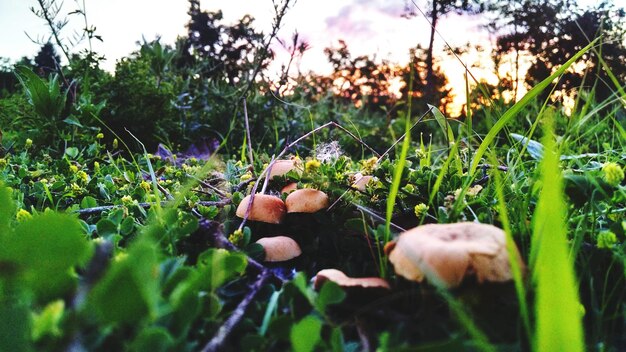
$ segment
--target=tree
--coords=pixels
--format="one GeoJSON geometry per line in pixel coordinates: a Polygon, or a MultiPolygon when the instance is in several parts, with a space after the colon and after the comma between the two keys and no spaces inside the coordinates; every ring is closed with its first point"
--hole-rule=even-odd
{"type": "MultiPolygon", "coordinates": [[[[574,55],[596,37],[603,35],[603,42],[598,51],[613,73],[623,81],[626,77],[626,67],[622,64],[626,58],[626,48],[624,44],[626,37],[626,30],[622,24],[625,16],[624,9],[617,9],[605,0],[595,7],[583,10],[576,8],[570,0],[527,0],[522,3],[510,0],[498,1],[493,2],[491,8],[503,15],[496,20],[492,21],[491,28],[499,34],[495,51],[496,59],[511,54],[515,54],[517,63],[521,54],[531,59],[531,68],[526,72],[525,83],[531,86],[546,78],[559,66],[574,55]]],[[[581,85],[587,72],[595,72],[597,76],[595,87],[596,99],[605,100],[615,88],[610,84],[610,80],[605,70],[601,69],[598,55],[592,52],[583,56],[584,69],[570,70],[559,80],[557,89],[564,91],[577,88],[581,85]]]]}
{"type": "Polygon", "coordinates": [[[485,9],[480,0],[431,0],[426,15],[429,18],[431,27],[430,30],[429,43],[426,51],[425,66],[426,73],[425,78],[425,87],[424,95],[427,99],[431,98],[435,98],[437,81],[434,59],[434,48],[436,32],[436,28],[439,23],[440,18],[452,12],[459,14],[465,13],[472,14],[476,14],[481,12],[485,9]]]}
{"type": "Polygon", "coordinates": [[[40,76],[47,76],[53,72],[57,72],[60,67],[60,58],[57,54],[53,44],[49,40],[47,43],[43,44],[40,50],[34,59],[36,71],[40,76]]]}
{"type": "Polygon", "coordinates": [[[391,89],[391,84],[393,79],[400,78],[401,71],[397,68],[385,61],[378,64],[372,59],[366,56],[360,56],[353,58],[350,53],[346,43],[341,39],[337,48],[330,47],[325,49],[324,51],[333,68],[333,73],[329,76],[329,80],[317,80],[320,82],[330,83],[330,87],[324,87],[324,89],[334,91],[336,95],[344,101],[352,103],[359,107],[362,106],[368,110],[373,110],[393,103],[397,99],[391,89]]]}
{"type": "Polygon", "coordinates": [[[403,100],[406,100],[408,93],[412,95],[413,99],[417,99],[413,104],[414,109],[413,113],[423,113],[429,104],[436,106],[445,112],[452,101],[451,89],[446,87],[448,83],[447,77],[445,75],[436,64],[432,63],[432,67],[428,68],[429,62],[423,58],[428,58],[428,49],[425,49],[418,45],[417,47],[411,50],[411,59],[408,65],[403,69],[402,77],[404,85],[401,91],[403,100]],[[409,93],[409,85],[412,80],[412,91],[409,93]]]}
{"type": "MultiPolygon", "coordinates": [[[[190,6],[189,12],[190,20],[187,25],[188,31],[188,36],[182,44],[182,56],[179,61],[179,65],[190,67],[202,61],[204,68],[201,73],[205,78],[224,79],[233,84],[243,81],[250,75],[255,68],[257,63],[255,59],[258,55],[258,50],[263,47],[263,34],[256,31],[253,27],[254,18],[248,15],[243,16],[235,25],[228,25],[222,24],[223,14],[221,10],[216,12],[201,11],[199,0],[189,0],[190,6]]],[[[265,68],[271,60],[271,53],[261,64],[261,69],[265,68]]]]}

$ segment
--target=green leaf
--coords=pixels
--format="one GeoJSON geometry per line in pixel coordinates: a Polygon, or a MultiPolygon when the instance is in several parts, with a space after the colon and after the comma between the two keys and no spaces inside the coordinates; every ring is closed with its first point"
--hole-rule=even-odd
{"type": "Polygon", "coordinates": [[[79,152],[78,148],[74,147],[69,147],[65,149],[65,154],[72,159],[76,159],[77,155],[78,157],[79,152]]]}
{"type": "Polygon", "coordinates": [[[3,301],[0,305],[0,336],[0,351],[14,351],[18,352],[25,351],[31,351],[30,320],[30,310],[25,300],[11,300],[3,301]]]}
{"type": "Polygon", "coordinates": [[[320,340],[320,336],[322,328],[322,322],[313,316],[307,316],[297,323],[291,328],[290,337],[291,343],[294,351],[299,352],[309,352],[313,351],[320,340]]]}
{"type": "Polygon", "coordinates": [[[45,297],[58,295],[67,291],[76,280],[70,269],[83,264],[88,260],[91,254],[91,247],[84,235],[80,222],[75,218],[65,214],[49,212],[39,215],[35,215],[31,218],[20,223],[15,229],[14,234],[0,238],[0,261],[12,263],[17,269],[15,278],[19,281],[24,283],[38,294],[45,297]]]}
{"type": "Polygon", "coordinates": [[[142,330],[132,343],[130,347],[130,351],[144,352],[148,351],[153,352],[163,352],[170,351],[175,343],[174,339],[166,329],[161,327],[149,327],[142,330]]]}
{"type": "Polygon", "coordinates": [[[290,283],[298,289],[307,299],[312,306],[314,306],[316,293],[308,286],[306,278],[304,273],[298,272],[294,277],[290,283]]]}
{"type": "Polygon", "coordinates": [[[553,121],[549,117],[545,122],[546,129],[543,141],[545,152],[540,168],[542,188],[533,218],[533,228],[530,264],[532,271],[532,279],[536,286],[536,326],[534,351],[585,351],[582,324],[582,318],[573,263],[569,255],[566,218],[567,206],[564,200],[563,180],[559,166],[559,159],[554,138],[553,121]]]}
{"type": "Polygon", "coordinates": [[[10,224],[15,215],[16,207],[15,203],[12,197],[12,189],[1,184],[0,185],[0,237],[4,235],[8,234],[10,224]]]}
{"type": "Polygon", "coordinates": [[[198,283],[202,289],[213,291],[228,281],[243,273],[247,265],[247,257],[242,253],[232,252],[222,249],[217,249],[211,248],[200,255],[198,259],[198,265],[199,271],[198,283]]]}
{"type": "Polygon", "coordinates": [[[61,336],[62,332],[59,326],[65,309],[64,301],[60,300],[56,300],[47,305],[40,314],[34,314],[33,318],[32,337],[35,341],[47,335],[56,337],[61,336]]]}
{"type": "Polygon", "coordinates": [[[315,302],[316,303],[316,307],[320,312],[324,312],[328,305],[341,303],[345,299],[346,295],[344,291],[340,286],[335,283],[331,281],[327,281],[322,287],[319,293],[315,302]]]}
{"type": "Polygon", "coordinates": [[[118,255],[105,275],[91,291],[88,303],[91,309],[102,322],[109,323],[136,323],[147,317],[151,318],[155,316],[158,299],[160,295],[158,287],[159,269],[157,257],[157,249],[155,245],[147,240],[139,240],[131,245],[127,253],[118,255]]]}
{"type": "Polygon", "coordinates": [[[449,145],[455,142],[454,134],[450,125],[445,117],[438,108],[432,105],[428,104],[427,105],[434,116],[436,121],[440,127],[443,133],[446,138],[449,145]]]}
{"type": "Polygon", "coordinates": [[[87,196],[83,198],[80,204],[81,209],[91,208],[96,207],[98,206],[97,201],[94,197],[90,196],[87,196]]]}
{"type": "Polygon", "coordinates": [[[495,123],[483,140],[473,157],[472,165],[468,174],[473,175],[481,161],[481,158],[494,140],[502,128],[520,112],[523,107],[524,107],[542,92],[556,79],[562,74],[574,63],[589,50],[591,49],[600,38],[597,38],[582,49],[571,58],[556,71],[551,75],[536,85],[520,100],[504,113],[502,117],[495,123]]]}
{"type": "Polygon", "coordinates": [[[129,216],[124,219],[120,225],[120,233],[125,236],[131,234],[135,228],[135,221],[134,217],[130,216],[129,216]]]}
{"type": "Polygon", "coordinates": [[[108,219],[102,219],[96,223],[96,228],[99,236],[104,238],[108,237],[112,235],[117,235],[118,231],[117,225],[110,220],[108,219]]]}
{"type": "Polygon", "coordinates": [[[83,126],[78,120],[75,116],[71,116],[63,120],[63,122],[69,125],[75,126],[78,127],[83,127],[83,126]]]}
{"type": "Polygon", "coordinates": [[[53,76],[50,82],[45,82],[31,70],[25,66],[17,66],[15,69],[16,76],[22,85],[29,100],[38,115],[44,119],[51,120],[57,118],[65,107],[65,102],[68,90],[61,94],[57,75],[53,76]]]}

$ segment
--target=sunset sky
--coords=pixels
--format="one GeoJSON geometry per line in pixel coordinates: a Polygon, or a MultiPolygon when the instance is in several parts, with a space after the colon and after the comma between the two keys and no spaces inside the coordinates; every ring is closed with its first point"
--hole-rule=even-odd
{"type": "MultiPolygon", "coordinates": [[[[339,39],[345,39],[352,55],[374,55],[379,59],[385,59],[399,63],[407,63],[409,49],[419,44],[428,45],[429,24],[414,7],[410,0],[344,0],[328,1],[298,0],[288,12],[279,34],[281,39],[289,39],[296,29],[311,46],[311,50],[305,54],[300,69],[305,72],[311,70],[326,74],[330,69],[322,50],[326,47],[336,45],[339,39]],[[408,6],[419,15],[408,19],[402,16],[408,6]]],[[[97,42],[94,49],[107,57],[102,67],[112,71],[116,60],[139,48],[136,43],[144,37],[149,41],[160,35],[164,44],[173,44],[177,36],[186,34],[188,0],[85,0],[88,20],[97,27],[96,33],[103,37],[103,43],[97,42]]],[[[0,30],[3,35],[0,45],[0,57],[16,60],[23,56],[33,57],[39,49],[39,45],[32,43],[26,34],[35,39],[47,40],[49,32],[43,21],[31,13],[29,8],[38,4],[35,0],[0,0],[0,30]]],[[[233,22],[245,14],[254,15],[257,29],[269,32],[274,14],[271,0],[225,0],[221,1],[200,1],[204,10],[223,10],[226,21],[233,22]]],[[[489,46],[491,38],[481,26],[485,18],[452,15],[442,20],[438,27],[439,32],[452,46],[468,43],[489,46]]],[[[464,68],[457,60],[446,60],[442,65],[457,95],[463,95],[464,68]]],[[[482,58],[471,52],[463,57],[468,66],[480,64],[486,69],[473,68],[475,76],[488,78],[490,61],[488,53],[482,58]]],[[[74,15],[65,29],[66,37],[83,27],[82,18],[74,15]]],[[[277,44],[273,47],[278,55],[274,69],[279,69],[281,61],[286,59],[286,52],[277,44]]],[[[77,8],[76,0],[65,0],[63,15],[77,8]]],[[[438,51],[442,52],[444,43],[438,36],[438,51]]],[[[415,0],[416,4],[425,8],[425,0],[415,0]]],[[[593,0],[580,1],[589,4],[593,0]]]]}

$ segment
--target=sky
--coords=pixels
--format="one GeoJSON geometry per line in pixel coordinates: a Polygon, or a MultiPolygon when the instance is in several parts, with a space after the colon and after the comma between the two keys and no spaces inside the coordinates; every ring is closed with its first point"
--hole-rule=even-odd
{"type": "MultiPolygon", "coordinates": [[[[420,15],[409,18],[402,17],[410,4],[410,9],[418,13],[410,0],[297,0],[287,13],[278,35],[282,39],[288,40],[296,29],[312,47],[304,56],[299,68],[304,72],[311,70],[321,73],[330,73],[330,67],[323,52],[324,48],[337,45],[340,39],[345,40],[353,56],[368,55],[402,64],[408,61],[409,49],[419,44],[427,46],[430,26],[425,18],[420,15]]],[[[95,33],[103,37],[103,42],[94,42],[94,50],[107,58],[101,66],[110,71],[114,70],[116,60],[138,49],[137,42],[144,38],[148,41],[160,36],[163,44],[173,44],[176,38],[186,34],[185,24],[189,21],[187,0],[65,0],[61,15],[67,14],[84,2],[89,23],[97,28],[95,33]]],[[[0,57],[15,61],[24,56],[34,57],[40,47],[28,37],[45,42],[49,37],[49,31],[44,21],[34,15],[29,8],[38,6],[36,0],[0,0],[0,57]]],[[[442,52],[444,47],[442,36],[452,47],[470,42],[488,47],[492,39],[486,30],[481,27],[485,20],[477,17],[451,15],[443,19],[438,26],[441,37],[436,38],[437,51],[442,52]]],[[[232,23],[246,14],[251,14],[255,19],[255,27],[269,33],[275,11],[271,0],[205,0],[200,2],[203,10],[222,10],[226,21],[232,23]]],[[[458,60],[450,59],[441,63],[457,96],[464,95],[464,68],[458,60]]],[[[462,58],[469,67],[481,63],[484,69],[472,68],[474,75],[494,79],[489,70],[489,54],[481,56],[471,51],[462,58]]],[[[83,17],[72,15],[63,31],[67,38],[84,27],[83,17]]],[[[273,48],[278,55],[273,68],[276,72],[287,57],[287,52],[276,43],[273,48]]],[[[425,0],[415,0],[417,6],[424,6],[425,0]]],[[[594,0],[580,0],[589,3],[594,0]]]]}

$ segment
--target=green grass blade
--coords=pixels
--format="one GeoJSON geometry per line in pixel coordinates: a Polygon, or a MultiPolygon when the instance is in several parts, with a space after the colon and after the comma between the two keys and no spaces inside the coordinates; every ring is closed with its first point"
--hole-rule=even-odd
{"type": "MultiPolygon", "coordinates": [[[[504,188],[504,181],[499,170],[494,168],[492,173],[498,202],[499,214],[503,229],[506,235],[506,245],[517,297],[518,299],[523,326],[528,339],[532,338],[529,309],[526,298],[527,296],[524,283],[524,269],[519,264],[518,259],[518,254],[515,243],[513,239],[503,188],[504,188]]],[[[497,166],[497,157],[494,152],[491,156],[491,163],[497,166]]]]}
{"type": "Polygon", "coordinates": [[[500,131],[512,118],[516,116],[518,112],[529,103],[543,91],[556,79],[568,69],[569,67],[594,46],[598,39],[596,39],[578,52],[549,77],[545,79],[534,87],[519,101],[513,105],[510,109],[505,112],[502,116],[490,130],[476,151],[469,174],[473,175],[481,161],[482,157],[500,131]]]}
{"type": "MultiPolygon", "coordinates": [[[[453,133],[452,128],[443,114],[438,108],[432,105],[427,104],[432,113],[443,132],[446,137],[449,146],[457,142],[453,133]]],[[[460,177],[463,173],[463,168],[462,163],[459,157],[457,152],[459,148],[454,148],[450,151],[454,151],[454,153],[450,153],[450,158],[453,158],[454,164],[457,170],[457,173],[460,177]]]]}
{"type": "MultiPolygon", "coordinates": [[[[394,170],[392,182],[386,204],[386,214],[384,242],[387,243],[391,237],[390,225],[396,198],[397,197],[404,168],[410,144],[411,135],[410,134],[412,126],[411,121],[412,95],[408,93],[408,99],[405,123],[405,133],[403,142],[401,152],[394,170]]],[[[411,72],[409,83],[409,91],[412,91],[413,83],[413,75],[411,72]]],[[[382,269],[386,268],[386,261],[381,261],[382,269]]],[[[381,271],[381,275],[386,276],[386,270],[382,270],[381,271]]]]}
{"type": "Polygon", "coordinates": [[[546,119],[546,132],[543,141],[545,151],[541,166],[541,175],[542,189],[533,218],[533,231],[530,257],[533,281],[536,287],[536,328],[534,346],[534,351],[584,351],[584,343],[579,299],[573,264],[568,253],[566,211],[562,177],[559,167],[559,158],[554,140],[553,120],[548,115],[546,119]]]}

